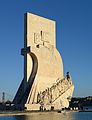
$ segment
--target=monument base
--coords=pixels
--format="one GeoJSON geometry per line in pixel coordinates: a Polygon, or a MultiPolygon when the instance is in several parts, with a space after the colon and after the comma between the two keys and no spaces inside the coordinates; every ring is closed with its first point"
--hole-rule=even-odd
{"type": "Polygon", "coordinates": [[[49,104],[51,103],[45,104],[38,104],[40,103],[36,104],[25,104],[26,111],[27,110],[31,110],[35,111],[36,110],[40,111],[49,110],[61,110],[63,108],[68,108],[69,106],[69,102],[72,96],[74,89],[74,85],[71,85],[69,89],[67,89],[64,93],[63,91],[62,95],[60,95],[55,99],[56,100],[52,102],[54,103],[49,104]]]}

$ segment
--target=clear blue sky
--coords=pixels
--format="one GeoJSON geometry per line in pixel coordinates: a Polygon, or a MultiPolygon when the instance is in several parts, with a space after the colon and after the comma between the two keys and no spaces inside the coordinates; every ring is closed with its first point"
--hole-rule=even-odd
{"type": "Polygon", "coordinates": [[[24,13],[27,12],[31,12],[42,16],[47,18],[56,20],[57,24],[57,47],[59,51],[62,56],[64,64],[64,72],[70,71],[75,87],[74,96],[85,96],[92,95],[92,52],[92,0],[0,0],[0,92],[4,91],[8,93],[12,96],[14,96],[23,78],[23,58],[20,54],[20,49],[23,48],[24,36],[24,13]]]}

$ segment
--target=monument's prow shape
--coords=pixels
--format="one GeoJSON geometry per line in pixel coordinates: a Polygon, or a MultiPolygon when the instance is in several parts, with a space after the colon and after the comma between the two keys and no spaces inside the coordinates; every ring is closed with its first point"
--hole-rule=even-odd
{"type": "Polygon", "coordinates": [[[64,78],[63,68],[63,64],[62,59],[57,49],[56,48],[56,36],[55,21],[44,18],[30,13],[26,13],[25,15],[24,42],[24,47],[21,51],[21,53],[24,57],[24,77],[16,95],[13,101],[14,104],[17,109],[22,109],[26,108],[28,110],[50,109],[59,109],[70,106],[69,105],[69,99],[72,95],[74,87],[74,86],[68,73],[66,78],[64,78]]]}

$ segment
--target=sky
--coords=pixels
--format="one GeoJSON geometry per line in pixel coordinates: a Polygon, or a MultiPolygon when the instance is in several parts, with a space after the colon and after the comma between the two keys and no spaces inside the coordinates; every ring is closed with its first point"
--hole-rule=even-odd
{"type": "Polygon", "coordinates": [[[20,55],[21,48],[23,48],[24,44],[24,13],[29,12],[33,13],[56,21],[57,29],[56,33],[57,35],[57,48],[59,51],[62,57],[64,65],[64,73],[65,75],[68,70],[70,72],[75,88],[73,96],[75,97],[79,97],[92,96],[92,52],[92,0],[0,0],[0,95],[3,92],[7,93],[12,98],[14,97],[19,86],[23,78],[23,73],[24,67],[23,60],[23,56],[20,55]]]}

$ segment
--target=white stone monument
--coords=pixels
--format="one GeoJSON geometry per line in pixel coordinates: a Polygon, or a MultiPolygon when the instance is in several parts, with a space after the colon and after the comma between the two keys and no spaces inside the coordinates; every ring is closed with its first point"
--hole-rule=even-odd
{"type": "Polygon", "coordinates": [[[64,77],[63,66],[62,58],[61,57],[56,47],[56,22],[52,20],[35,15],[30,13],[26,13],[25,16],[24,38],[24,47],[21,51],[21,53],[24,57],[24,78],[19,88],[13,101],[14,105],[15,105],[16,109],[38,110],[49,110],[53,109],[55,110],[67,107],[69,106],[69,101],[72,95],[74,89],[74,85],[73,85],[70,77],[68,72],[68,77],[64,77]]]}

